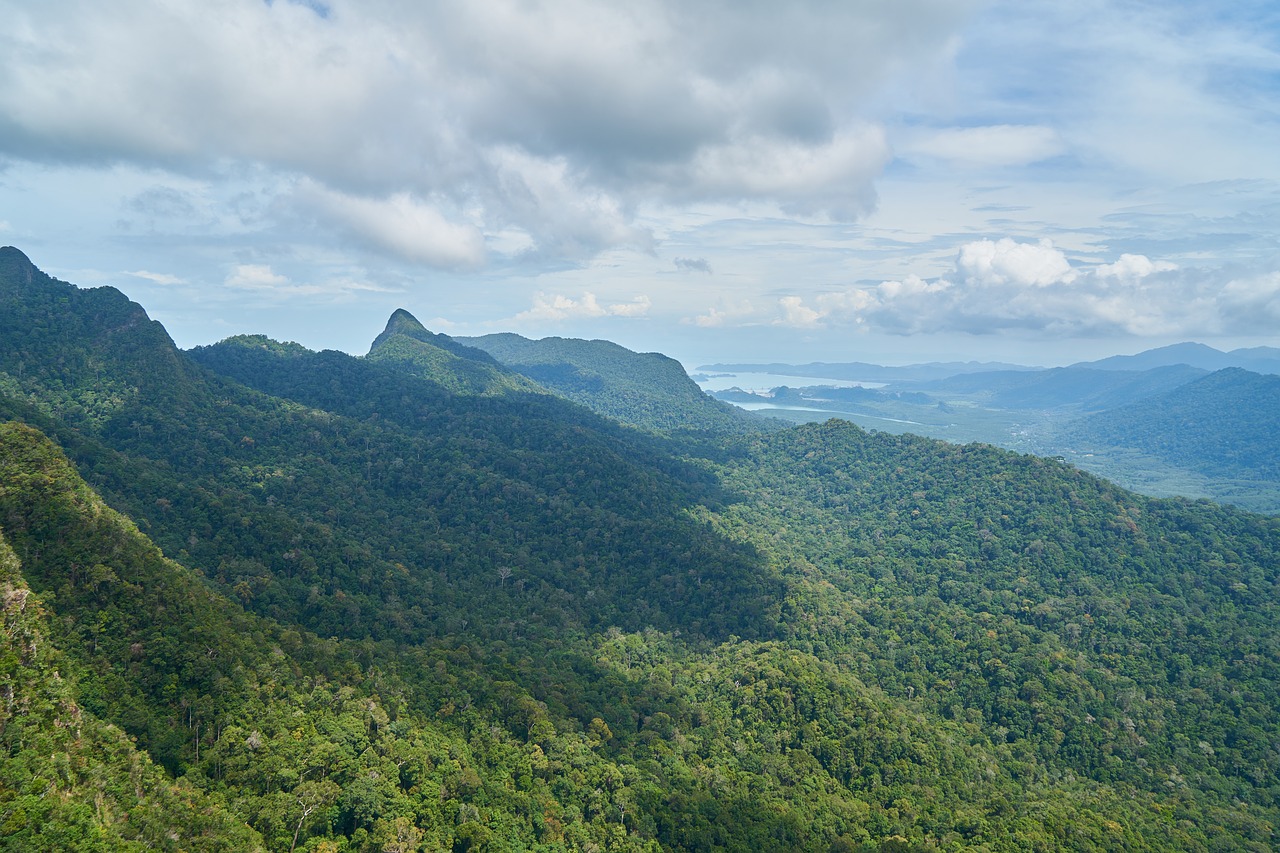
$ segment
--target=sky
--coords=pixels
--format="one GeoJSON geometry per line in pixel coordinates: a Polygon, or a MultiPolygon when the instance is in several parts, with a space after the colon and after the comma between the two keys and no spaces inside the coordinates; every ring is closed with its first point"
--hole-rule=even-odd
{"type": "Polygon", "coordinates": [[[1051,366],[1194,339],[1221,348],[1280,344],[1280,6],[1271,0],[1140,2],[1125,0],[629,0],[617,3],[576,0],[219,0],[0,0],[0,244],[18,246],[45,272],[83,287],[114,285],[146,308],[184,348],[247,332],[362,355],[396,308],[406,308],[433,330],[463,337],[497,332],[609,339],[640,351],[663,351],[692,367],[705,362],[998,360],[1051,366]]]}

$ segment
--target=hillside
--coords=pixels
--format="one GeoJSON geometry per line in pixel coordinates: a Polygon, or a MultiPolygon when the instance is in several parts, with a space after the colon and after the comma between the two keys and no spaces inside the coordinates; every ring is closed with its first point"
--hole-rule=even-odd
{"type": "MultiPolygon", "coordinates": [[[[547,392],[500,386],[503,368],[430,339],[417,341],[491,372],[479,386],[454,381],[466,368],[434,354],[429,374],[412,358],[390,363],[244,336],[182,354],[140,308],[112,289],[84,290],[45,277],[7,251],[0,258],[0,318],[21,336],[0,338],[0,419],[0,473],[0,527],[26,583],[49,615],[39,628],[60,655],[68,703],[134,737],[163,784],[188,791],[210,849],[395,850],[1272,850],[1280,821],[1280,597],[1280,521],[1205,503],[1143,499],[1054,460],[866,431],[841,421],[749,434],[639,432],[547,392]]],[[[103,790],[129,791],[125,761],[104,764],[103,790]]],[[[29,737],[58,737],[58,716],[31,716],[29,737]]],[[[20,778],[27,759],[0,755],[0,779],[20,778]]],[[[19,800],[0,788],[0,826],[19,800]]],[[[388,325],[415,341],[407,314],[388,325]]]]}
{"type": "Polygon", "coordinates": [[[636,426],[656,431],[691,430],[745,432],[771,428],[768,420],[710,398],[690,379],[678,361],[657,353],[639,354],[607,341],[591,341],[550,337],[534,341],[509,332],[459,340],[487,352],[500,362],[561,395],[606,416],[636,426]]]}
{"type": "MultiPolygon", "coordinates": [[[[77,851],[171,849],[210,851],[264,850],[262,838],[215,800],[188,785],[174,784],[120,729],[105,722],[76,700],[80,686],[71,680],[77,669],[51,640],[49,610],[27,584],[18,558],[0,531],[0,613],[4,621],[0,639],[0,690],[5,700],[0,709],[0,817],[5,849],[77,851]]],[[[5,455],[16,450],[2,432],[5,455]]],[[[7,497],[11,487],[0,486],[0,494],[7,497]]],[[[6,465],[6,478],[15,472],[6,465]]]]}
{"type": "Polygon", "coordinates": [[[1275,427],[1280,421],[1280,376],[1254,374],[1236,367],[1216,372],[1167,393],[1087,417],[1064,427],[1056,441],[1078,454],[1136,453],[1158,460],[1173,469],[1187,472],[1206,483],[1206,492],[1217,498],[1271,512],[1280,511],[1280,444],[1275,427]]]}
{"type": "MultiPolygon", "coordinates": [[[[1144,752],[1118,715],[1137,714],[1145,731],[1161,731],[1168,706],[1159,700],[1133,705],[1129,675],[1090,673],[1097,642],[1112,631],[1130,635],[1104,605],[1115,584],[1047,614],[1049,626],[1081,606],[1101,621],[1062,629],[1076,651],[1055,651],[1051,632],[1035,630],[988,601],[980,614],[963,601],[929,603],[926,574],[907,581],[915,596],[899,600],[891,572],[871,567],[866,603],[846,612],[842,630],[820,615],[833,600],[829,579],[799,588],[801,607],[824,624],[794,623],[792,641],[697,647],[657,632],[611,633],[581,646],[579,660],[563,648],[542,660],[539,674],[601,715],[578,725],[558,701],[539,701],[503,677],[503,663],[446,647],[422,657],[382,646],[372,671],[368,645],[337,646],[260,622],[254,629],[231,603],[208,594],[93,498],[48,443],[30,429],[9,427],[1,434],[6,465],[0,502],[5,528],[20,530],[19,548],[56,540],[61,551],[43,554],[45,587],[60,583],[58,618],[67,625],[94,625],[86,616],[104,605],[126,622],[107,633],[66,634],[91,695],[115,696],[95,683],[108,661],[133,658],[160,677],[141,702],[105,712],[124,717],[143,711],[188,742],[178,767],[213,817],[228,809],[245,816],[273,849],[290,849],[293,839],[349,838],[358,849],[384,849],[393,843],[476,850],[503,838],[518,849],[544,840],[581,850],[606,841],[614,849],[811,849],[818,840],[853,850],[871,838],[928,837],[1016,850],[1035,843],[1079,849],[1122,840],[1134,849],[1198,849],[1208,839],[1199,826],[1226,823],[1241,849],[1262,849],[1269,837],[1261,813],[1186,790],[1174,796],[1140,792],[1160,779],[1162,742],[1144,752]],[[1141,760],[1126,752],[1083,776],[1112,782],[1052,784],[1053,768],[1077,765],[1094,753],[1089,739],[1043,740],[1065,713],[1107,750],[1138,750],[1141,760]],[[971,706],[1009,730],[1008,741],[991,742],[972,724],[922,711],[971,693],[971,706]],[[1035,717],[1020,717],[1018,693],[992,687],[1007,680],[993,652],[1013,667],[1033,667],[1035,717]],[[208,696],[184,656],[230,675],[208,696]],[[81,565],[68,554],[96,565],[92,584],[47,571],[81,565]],[[950,662],[954,690],[918,674],[950,662]],[[939,644],[928,626],[945,625],[959,643],[939,644]],[[595,675],[574,687],[572,674],[590,661],[595,675]],[[208,640],[183,640],[183,624],[208,633],[208,640]],[[697,767],[717,767],[723,778],[687,775],[697,767]],[[1183,820],[1189,829],[1164,826],[1164,813],[1183,820]],[[734,753],[745,737],[759,753],[734,753]]],[[[1243,747],[1268,743],[1268,734],[1238,728],[1264,724],[1265,716],[1204,717],[1222,702],[1212,694],[1183,713],[1222,755],[1194,767],[1203,776],[1223,764],[1260,761],[1243,747]]],[[[864,443],[864,433],[838,425],[753,449],[823,467],[864,443]]],[[[196,824],[208,837],[204,849],[248,849],[249,839],[215,822],[196,824]]],[[[1204,652],[1206,617],[1188,624],[1188,652],[1204,652]]],[[[1179,678],[1194,686],[1217,664],[1199,657],[1179,678]]],[[[833,580],[854,577],[819,559],[814,568],[833,580]]],[[[99,784],[117,786],[130,776],[107,767],[99,784]]],[[[1266,670],[1255,667],[1250,689],[1266,689],[1266,670]]],[[[797,483],[827,471],[799,468],[797,483]]],[[[766,507],[760,534],[777,524],[766,507]]],[[[921,446],[905,446],[901,455],[918,457],[921,446]]],[[[893,451],[871,468],[899,461],[893,451]]]]}

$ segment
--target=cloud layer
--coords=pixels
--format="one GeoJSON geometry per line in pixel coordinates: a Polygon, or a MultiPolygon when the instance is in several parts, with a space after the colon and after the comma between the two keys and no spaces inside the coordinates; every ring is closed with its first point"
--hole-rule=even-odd
{"type": "Polygon", "coordinates": [[[63,165],[127,163],[192,175],[220,174],[245,163],[299,178],[298,201],[313,206],[319,224],[343,229],[372,250],[415,263],[451,268],[478,265],[485,251],[484,234],[519,228],[537,250],[573,257],[618,245],[646,246],[652,238],[632,221],[637,206],[758,201],[803,214],[855,219],[873,208],[875,179],[890,156],[883,132],[851,111],[879,78],[943,42],[965,9],[951,0],[772,4],[746,9],[727,2],[696,3],[479,0],[469,3],[335,0],[327,5],[236,0],[227,3],[65,0],[57,3],[5,4],[6,28],[0,39],[0,155],[63,165]]]}

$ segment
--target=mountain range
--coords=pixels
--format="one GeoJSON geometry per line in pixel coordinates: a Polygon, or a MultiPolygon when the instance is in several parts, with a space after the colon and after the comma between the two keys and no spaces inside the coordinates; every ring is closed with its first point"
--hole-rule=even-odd
{"type": "Polygon", "coordinates": [[[363,358],[245,335],[183,353],[145,311],[112,288],[81,289],[45,276],[14,248],[0,249],[0,706],[0,827],[11,850],[854,850],[1274,850],[1280,823],[1280,521],[1218,504],[1137,496],[1056,459],[863,429],[841,420],[791,427],[692,402],[679,419],[690,389],[663,359],[600,346],[452,340],[398,310],[363,358]],[[646,382],[625,383],[629,358],[662,386],[629,422],[608,408],[646,382]],[[590,407],[571,399],[574,381],[600,392],[590,407]]]}
{"type": "Polygon", "coordinates": [[[1184,365],[1208,371],[1215,371],[1230,368],[1241,368],[1255,373],[1270,374],[1280,374],[1280,348],[1264,347],[1243,348],[1224,352],[1203,344],[1187,342],[1149,350],[1134,355],[1110,357],[1077,365],[1102,370],[1147,370],[1152,368],[1176,365],[1184,365]]]}
{"type": "MultiPolygon", "coordinates": [[[[870,382],[929,381],[970,374],[1017,371],[1036,371],[1046,369],[1006,363],[969,361],[965,362],[934,362],[897,366],[888,366],[864,362],[791,364],[785,363],[716,363],[698,366],[697,371],[709,373],[755,373],[870,382]]],[[[1236,367],[1259,373],[1280,373],[1280,348],[1262,346],[1225,352],[1200,343],[1184,342],[1148,350],[1132,355],[1118,355],[1092,361],[1078,362],[1068,367],[1102,370],[1143,371],[1155,368],[1183,365],[1205,371],[1213,371],[1236,367]]]]}

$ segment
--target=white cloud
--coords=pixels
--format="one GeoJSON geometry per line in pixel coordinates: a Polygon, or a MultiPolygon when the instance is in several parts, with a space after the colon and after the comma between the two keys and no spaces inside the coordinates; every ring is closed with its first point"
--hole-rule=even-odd
{"type": "Polygon", "coordinates": [[[748,137],[701,148],[686,167],[688,178],[683,192],[694,199],[773,199],[784,209],[806,214],[825,213],[841,219],[855,219],[871,211],[875,203],[873,181],[890,157],[882,129],[875,127],[865,127],[843,132],[820,144],[766,137],[748,137]]]}
{"type": "Polygon", "coordinates": [[[985,167],[1005,167],[1029,165],[1064,153],[1065,146],[1056,130],[1045,126],[994,125],[978,127],[954,128],[938,131],[909,142],[905,152],[909,157],[923,155],[958,165],[985,167]]]}
{"type": "Polygon", "coordinates": [[[229,0],[214,6],[194,0],[70,0],[36,4],[0,0],[6,23],[0,35],[0,155],[22,160],[79,166],[124,163],[203,177],[252,168],[305,179],[340,202],[341,218],[364,239],[404,259],[430,265],[465,266],[478,262],[477,241],[459,229],[530,234],[539,252],[576,259],[613,246],[644,246],[650,237],[632,221],[638,206],[745,200],[846,219],[862,216],[874,205],[873,183],[888,157],[881,129],[855,116],[878,82],[910,62],[942,50],[973,4],[939,0],[840,4],[811,2],[743,7],[720,0],[697,4],[650,0],[627,4],[482,0],[470,3],[332,0],[323,15],[300,3],[229,0]]]}
{"type": "Polygon", "coordinates": [[[233,267],[224,283],[229,287],[248,290],[277,290],[291,285],[287,277],[273,272],[269,265],[249,264],[240,264],[233,267]]]}
{"type": "Polygon", "coordinates": [[[956,270],[975,286],[1025,285],[1043,287],[1055,284],[1068,284],[1074,280],[1076,274],[1062,251],[1055,248],[1050,240],[1044,239],[1035,244],[1020,243],[1008,238],[997,241],[982,240],[969,243],[961,247],[956,270]]]}
{"type": "Polygon", "coordinates": [[[1280,326],[1280,270],[1266,273],[1233,278],[1222,287],[1217,305],[1226,327],[1273,335],[1280,326]]]}
{"type": "Polygon", "coordinates": [[[632,318],[646,316],[652,302],[648,296],[639,296],[631,301],[602,305],[593,293],[584,292],[581,297],[575,298],[560,294],[548,294],[540,292],[535,295],[531,308],[516,315],[512,320],[518,322],[552,323],[575,319],[590,319],[610,316],[632,318]]]}
{"type": "Polygon", "coordinates": [[[169,274],[155,273],[144,270],[138,270],[125,273],[128,275],[150,281],[157,284],[166,285],[186,284],[186,280],[180,277],[169,274]]]}
{"type": "Polygon", "coordinates": [[[798,296],[787,296],[779,299],[778,303],[782,316],[774,323],[796,327],[815,326],[824,315],[820,311],[804,306],[802,298],[798,296]]]}
{"type": "Polygon", "coordinates": [[[651,299],[647,296],[640,296],[628,303],[615,303],[609,306],[608,313],[613,316],[626,317],[641,317],[647,315],[651,307],[651,299]]]}
{"type": "Polygon", "coordinates": [[[608,192],[585,185],[581,177],[574,174],[566,157],[545,158],[532,155],[515,147],[503,146],[486,154],[486,162],[496,182],[494,209],[530,236],[537,250],[575,259],[590,255],[605,247],[618,246],[652,247],[653,237],[647,230],[632,225],[619,200],[608,192]]]}
{"type": "Polygon", "coordinates": [[[327,301],[346,302],[361,293],[389,293],[395,291],[359,278],[344,276],[333,277],[314,282],[300,283],[294,281],[288,276],[277,272],[268,264],[238,264],[233,266],[224,281],[226,287],[255,294],[270,300],[281,300],[298,297],[326,297],[327,301]]]}
{"type": "Polygon", "coordinates": [[[773,322],[778,318],[761,310],[749,300],[722,300],[721,304],[710,307],[702,314],[687,318],[683,322],[703,328],[714,328],[755,325],[761,322],[773,322]]]}
{"type": "Polygon", "coordinates": [[[1126,253],[1120,256],[1115,263],[1099,265],[1095,270],[1096,275],[1103,278],[1140,279],[1157,272],[1167,272],[1177,269],[1177,265],[1171,262],[1163,261],[1153,261],[1145,256],[1126,253]]]}

